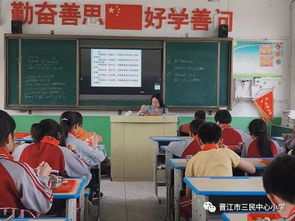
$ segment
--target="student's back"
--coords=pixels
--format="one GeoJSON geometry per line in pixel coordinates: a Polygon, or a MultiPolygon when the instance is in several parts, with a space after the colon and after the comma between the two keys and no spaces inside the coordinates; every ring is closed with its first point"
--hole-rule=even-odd
{"type": "MultiPolygon", "coordinates": [[[[200,139],[201,147],[202,150],[200,151],[188,161],[187,166],[185,172],[185,177],[194,176],[232,176],[232,168],[237,167],[245,171],[245,172],[254,173],[256,168],[248,162],[242,159],[235,153],[231,150],[227,148],[220,148],[222,140],[221,139],[221,128],[215,123],[208,122],[201,125],[198,131],[198,135],[200,139]]],[[[181,213],[187,220],[191,217],[191,213],[192,209],[191,207],[190,200],[192,193],[190,188],[186,186],[186,196],[181,199],[180,208],[181,213]]]]}
{"type": "Polygon", "coordinates": [[[52,203],[52,193],[49,186],[48,175],[51,171],[50,167],[47,163],[43,162],[39,165],[36,171],[39,176],[37,177],[34,170],[25,163],[18,162],[13,160],[10,154],[14,148],[13,133],[15,129],[15,122],[5,111],[0,110],[0,172],[1,176],[0,183],[0,217],[7,217],[13,214],[17,217],[31,217],[48,211],[52,203]]]}
{"type": "Polygon", "coordinates": [[[194,156],[190,159],[187,165],[186,176],[233,176],[232,169],[233,168],[237,167],[240,162],[240,157],[235,153],[231,150],[227,148],[215,148],[208,150],[203,150],[199,152],[194,156]]]}
{"type": "Polygon", "coordinates": [[[222,128],[222,134],[223,144],[229,146],[239,146],[243,143],[248,142],[246,141],[250,140],[250,136],[246,133],[238,129],[232,127],[230,123],[231,123],[232,119],[231,114],[226,110],[221,110],[217,111],[214,117],[215,122],[222,128]]]}
{"type": "Polygon", "coordinates": [[[86,176],[90,175],[89,169],[87,164],[79,158],[75,151],[71,151],[65,147],[58,146],[59,141],[57,139],[60,130],[58,124],[54,121],[50,119],[46,119],[37,124],[33,124],[31,130],[33,141],[36,143],[32,144],[25,144],[18,147],[13,153],[14,159],[24,162],[28,164],[33,168],[41,162],[44,161],[48,162],[54,170],[58,170],[62,176],[71,177],[79,177],[86,176]]]}
{"type": "Polygon", "coordinates": [[[20,146],[18,150],[14,153],[15,159],[19,160],[21,162],[25,162],[31,166],[33,168],[37,167],[41,161],[45,161],[49,163],[54,170],[58,170],[61,174],[65,174],[65,160],[63,152],[61,148],[56,145],[51,144],[46,142],[42,142],[42,143],[33,144],[20,146]],[[18,154],[17,156],[18,151],[20,154],[18,158],[18,154]],[[22,148],[22,152],[20,153],[20,152],[22,148]]]}
{"type": "Polygon", "coordinates": [[[181,158],[186,158],[188,156],[193,156],[200,151],[201,151],[201,146],[199,141],[197,135],[193,138],[193,141],[186,147],[181,156],[181,158]]]}
{"type": "Polygon", "coordinates": [[[269,139],[267,135],[267,127],[264,121],[260,119],[255,119],[250,122],[249,127],[249,132],[253,139],[251,141],[247,142],[245,146],[243,151],[242,156],[253,157],[272,157],[278,155],[279,153],[280,148],[278,143],[274,141],[269,139]]]}
{"type": "Polygon", "coordinates": [[[190,159],[186,167],[185,176],[232,176],[232,168],[238,167],[247,172],[254,173],[255,169],[251,164],[241,159],[236,153],[229,149],[224,147],[220,148],[222,140],[221,139],[221,128],[214,123],[208,122],[200,126],[198,135],[199,135],[202,150],[198,152],[195,156],[190,159]]]}
{"type": "Polygon", "coordinates": [[[259,146],[258,142],[258,138],[257,138],[253,140],[252,140],[248,146],[247,144],[245,148],[247,158],[248,157],[271,157],[275,156],[279,154],[279,144],[275,141],[271,140],[269,141],[270,149],[271,153],[266,155],[262,155],[259,150],[258,146],[259,146]]]}

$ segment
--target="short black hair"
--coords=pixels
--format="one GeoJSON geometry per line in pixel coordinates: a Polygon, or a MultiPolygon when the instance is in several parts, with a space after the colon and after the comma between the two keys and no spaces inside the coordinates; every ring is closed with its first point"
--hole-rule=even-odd
{"type": "Polygon", "coordinates": [[[6,112],[2,110],[0,110],[0,146],[5,146],[5,141],[7,138],[9,134],[14,134],[14,131],[16,127],[14,119],[6,112]]]}
{"type": "Polygon", "coordinates": [[[198,135],[201,140],[203,144],[215,143],[216,144],[220,140],[221,136],[221,128],[215,123],[211,122],[208,122],[204,123],[200,126],[198,131],[198,135]]]}
{"type": "Polygon", "coordinates": [[[231,123],[232,119],[232,117],[229,111],[227,110],[218,110],[215,115],[214,118],[215,122],[218,122],[222,124],[227,124],[231,123]]]}
{"type": "Polygon", "coordinates": [[[193,120],[190,124],[190,130],[193,135],[198,135],[198,132],[199,128],[205,121],[201,119],[197,119],[193,120]]]}
{"type": "Polygon", "coordinates": [[[197,110],[194,115],[194,118],[197,119],[205,120],[206,119],[206,115],[205,111],[201,110],[197,110]]]}
{"type": "Polygon", "coordinates": [[[280,156],[275,158],[265,169],[263,176],[263,183],[265,191],[269,194],[273,194],[288,202],[292,204],[295,204],[295,178],[294,174],[295,168],[295,157],[291,155],[286,155],[284,156],[280,156]]]}

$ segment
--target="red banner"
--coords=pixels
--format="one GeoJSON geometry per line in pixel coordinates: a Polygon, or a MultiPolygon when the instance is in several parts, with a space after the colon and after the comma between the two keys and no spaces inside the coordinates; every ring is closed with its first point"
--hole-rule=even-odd
{"type": "Polygon", "coordinates": [[[254,102],[264,121],[266,122],[272,119],[273,117],[273,92],[272,90],[255,99],[254,102]]]}
{"type": "Polygon", "coordinates": [[[193,8],[192,9],[184,7],[177,8],[163,7],[153,7],[142,5],[108,4],[85,4],[61,2],[57,4],[45,1],[35,4],[27,0],[22,1],[18,0],[11,3],[11,20],[21,20],[25,26],[34,24],[43,25],[69,25],[73,26],[82,25],[98,25],[102,28],[109,29],[134,30],[152,29],[157,30],[170,26],[177,30],[189,27],[192,31],[209,31],[221,24],[227,24],[231,33],[233,26],[233,12],[229,11],[223,11],[219,9],[193,8]],[[105,13],[102,12],[105,8],[105,13]]]}

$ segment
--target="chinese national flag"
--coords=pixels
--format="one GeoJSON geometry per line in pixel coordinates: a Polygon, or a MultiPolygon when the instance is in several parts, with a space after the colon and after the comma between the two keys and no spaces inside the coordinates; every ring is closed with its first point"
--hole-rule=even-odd
{"type": "Polygon", "coordinates": [[[105,28],[108,29],[113,29],[132,30],[142,30],[142,5],[135,5],[113,4],[106,4],[105,13],[105,28]]]}
{"type": "Polygon", "coordinates": [[[254,100],[254,102],[257,107],[259,111],[262,116],[263,120],[267,122],[268,121],[273,118],[273,91],[270,91],[259,97],[254,100]]]}

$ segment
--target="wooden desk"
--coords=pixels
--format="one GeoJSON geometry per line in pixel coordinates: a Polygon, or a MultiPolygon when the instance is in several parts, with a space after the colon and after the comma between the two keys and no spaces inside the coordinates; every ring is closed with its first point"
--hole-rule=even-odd
{"type": "Polygon", "coordinates": [[[240,196],[248,195],[255,196],[264,196],[267,194],[264,190],[262,181],[262,177],[248,177],[243,177],[185,177],[184,181],[192,190],[192,209],[193,207],[192,216],[192,221],[207,220],[207,211],[203,208],[204,203],[208,201],[208,196],[212,195],[235,196],[233,195],[240,196]]]}
{"type": "Polygon", "coordinates": [[[66,201],[66,217],[68,217],[69,221],[76,221],[77,219],[76,213],[77,209],[77,199],[79,198],[81,206],[81,216],[83,220],[84,214],[84,193],[83,188],[84,190],[86,180],[84,178],[80,179],[69,178],[64,180],[76,180],[77,182],[75,187],[72,192],[62,193],[53,193],[53,199],[65,199],[66,201]]]}
{"type": "Polygon", "coordinates": [[[151,146],[150,136],[171,136],[176,135],[177,127],[177,122],[178,120],[176,116],[111,116],[111,153],[112,159],[111,176],[113,181],[152,181],[154,176],[153,171],[154,171],[155,151],[151,146]]]}

